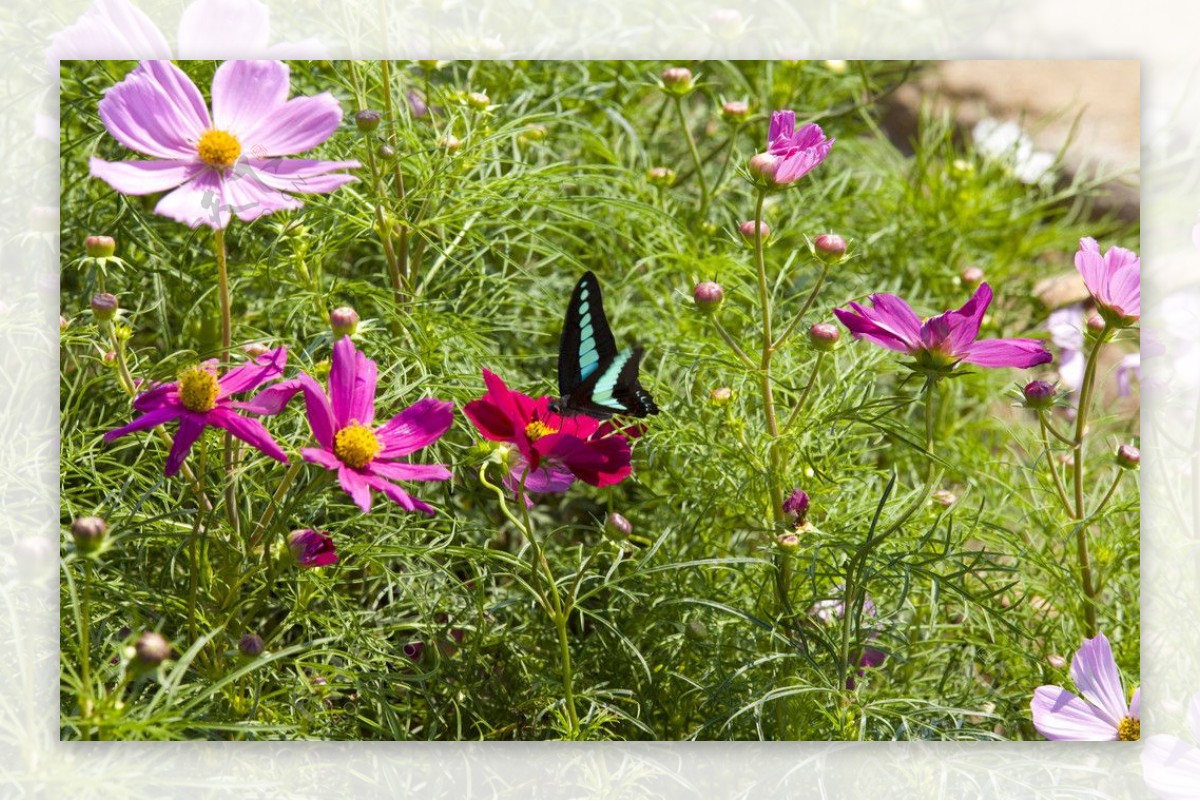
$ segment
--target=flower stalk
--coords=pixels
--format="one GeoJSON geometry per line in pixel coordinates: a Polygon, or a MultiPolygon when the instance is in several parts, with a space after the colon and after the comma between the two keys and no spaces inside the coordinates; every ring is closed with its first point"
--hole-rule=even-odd
{"type": "Polygon", "coordinates": [[[684,133],[694,167],[701,195],[701,199],[698,217],[703,220],[709,204],[709,192],[701,158],[695,140],[688,123],[683,105],[683,96],[678,94],[672,94],[672,99],[678,116],[681,129],[684,133]]]}

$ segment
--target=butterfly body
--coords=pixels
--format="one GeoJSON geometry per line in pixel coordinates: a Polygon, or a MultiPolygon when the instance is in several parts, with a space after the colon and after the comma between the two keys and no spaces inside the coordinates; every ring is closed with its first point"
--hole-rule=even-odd
{"type": "Polygon", "coordinates": [[[659,411],[650,394],[638,382],[638,369],[643,350],[635,346],[618,351],[604,312],[599,284],[593,273],[589,271],[582,276],[574,289],[568,306],[560,343],[558,378],[560,397],[550,403],[551,410],[563,416],[588,415],[602,420],[617,414],[644,417],[659,411]]]}

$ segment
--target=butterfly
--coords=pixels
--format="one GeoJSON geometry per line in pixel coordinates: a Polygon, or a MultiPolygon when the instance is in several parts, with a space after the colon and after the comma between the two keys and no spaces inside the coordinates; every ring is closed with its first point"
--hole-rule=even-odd
{"type": "Polygon", "coordinates": [[[550,402],[550,410],[564,416],[585,415],[600,419],[606,419],[616,414],[646,417],[659,411],[653,399],[638,381],[638,367],[643,351],[639,346],[618,351],[604,312],[600,287],[595,275],[589,271],[580,278],[574,289],[568,306],[560,343],[558,377],[560,397],[550,402]]]}

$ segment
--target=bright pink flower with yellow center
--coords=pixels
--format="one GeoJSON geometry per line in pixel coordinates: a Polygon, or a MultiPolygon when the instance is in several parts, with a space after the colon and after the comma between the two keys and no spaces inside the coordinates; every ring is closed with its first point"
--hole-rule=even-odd
{"type": "Polygon", "coordinates": [[[281,347],[259,357],[251,363],[231,369],[222,376],[217,376],[215,360],[185,369],[175,383],[160,385],[137,396],[133,403],[134,409],[144,413],[127,425],[107,433],[104,438],[107,443],[136,431],[146,430],[179,419],[179,428],[166,462],[165,475],[171,476],[177,473],[193,445],[208,425],[222,428],[274,459],[286,463],[287,457],[260,422],[237,413],[240,408],[263,414],[271,413],[253,408],[253,404],[234,401],[230,396],[246,392],[281,376],[287,360],[287,348],[281,347]]]}
{"type": "Polygon", "coordinates": [[[93,156],[89,172],[125,195],[143,195],[172,190],[159,201],[154,211],[195,228],[203,224],[218,230],[227,226],[233,213],[246,222],[273,211],[301,208],[303,202],[287,193],[326,193],[356,179],[351,175],[334,171],[360,167],[357,161],[334,162],[280,157],[296,155],[320,145],[334,133],[343,117],[339,102],[330,93],[289,99],[289,68],[279,61],[227,61],[218,68],[213,79],[211,117],[200,91],[185,73],[169,61],[144,61],[119,83],[109,89],[99,104],[99,114],[108,132],[124,146],[153,160],[110,162],[93,156]]]}
{"type": "Polygon", "coordinates": [[[308,420],[319,447],[301,449],[303,459],[338,473],[340,486],[365,513],[370,513],[372,489],[383,493],[406,510],[434,514],[434,508],[410,495],[393,481],[443,481],[453,476],[445,465],[410,464],[404,457],[437,441],[452,425],[453,403],[429,398],[419,401],[381,426],[374,428],[377,364],[357,351],[349,336],[340,339],[334,346],[328,396],[314,379],[305,374],[273,386],[259,395],[251,408],[269,414],[277,413],[298,392],[304,392],[308,420]]]}

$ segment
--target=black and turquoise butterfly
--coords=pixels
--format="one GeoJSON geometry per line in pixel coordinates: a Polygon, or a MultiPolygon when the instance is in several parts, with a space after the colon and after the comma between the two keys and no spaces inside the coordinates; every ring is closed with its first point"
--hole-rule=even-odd
{"type": "Polygon", "coordinates": [[[638,382],[638,367],[643,351],[639,346],[618,351],[603,309],[600,287],[594,274],[589,271],[582,276],[576,285],[569,303],[560,342],[558,377],[560,397],[550,403],[551,410],[563,416],[587,415],[599,419],[606,419],[617,414],[644,417],[658,412],[658,408],[650,395],[638,382]]]}

